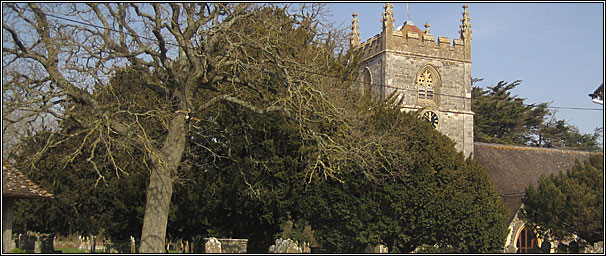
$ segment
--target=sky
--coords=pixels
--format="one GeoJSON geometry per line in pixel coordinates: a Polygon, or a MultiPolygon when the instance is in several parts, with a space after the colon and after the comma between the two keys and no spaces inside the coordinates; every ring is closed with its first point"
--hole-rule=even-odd
{"type": "MultiPolygon", "coordinates": [[[[553,107],[588,108],[599,110],[585,110],[557,109],[556,117],[576,126],[584,133],[593,133],[594,128],[603,127],[604,117],[603,106],[592,102],[588,94],[593,93],[604,80],[604,4],[600,2],[570,3],[489,3],[470,2],[468,9],[472,32],[472,78],[485,78],[476,85],[484,88],[495,85],[500,81],[512,82],[516,80],[522,80],[521,84],[513,90],[514,94],[526,99],[526,104],[549,102],[553,107]]],[[[452,38],[459,38],[459,27],[463,3],[428,3],[410,2],[409,6],[410,20],[423,31],[425,22],[429,22],[431,35],[449,37],[452,43],[452,38]]],[[[360,37],[362,42],[381,32],[381,20],[384,3],[328,3],[332,15],[329,19],[348,28],[351,24],[353,12],[358,13],[360,37]]],[[[392,2],[396,29],[407,20],[407,6],[405,2],[392,2]]]]}

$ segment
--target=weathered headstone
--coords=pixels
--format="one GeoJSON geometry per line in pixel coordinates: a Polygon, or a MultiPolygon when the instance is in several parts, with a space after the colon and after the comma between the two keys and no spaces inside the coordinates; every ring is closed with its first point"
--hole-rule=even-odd
{"type": "Polygon", "coordinates": [[[41,234],[38,236],[38,240],[40,243],[40,252],[43,253],[54,253],[54,248],[53,244],[54,240],[54,235],[50,234],[41,234]]]}
{"type": "Polygon", "coordinates": [[[589,245],[584,248],[584,253],[590,253],[603,254],[604,252],[604,248],[603,246],[604,242],[602,241],[601,241],[594,243],[594,245],[593,246],[589,246],[589,245]]]}
{"type": "Polygon", "coordinates": [[[276,240],[275,244],[270,246],[268,253],[303,253],[303,250],[293,241],[289,239],[285,240],[283,240],[280,238],[276,240]]]}
{"type": "Polygon", "coordinates": [[[135,238],[132,236],[130,236],[130,249],[131,253],[134,253],[132,254],[136,253],[136,247],[135,238]]]}
{"type": "Polygon", "coordinates": [[[199,254],[199,253],[203,253],[204,248],[203,243],[204,245],[204,239],[199,234],[198,236],[194,237],[192,244],[192,253],[199,254]]]}
{"type": "Polygon", "coordinates": [[[371,253],[375,254],[380,253],[388,253],[388,247],[382,244],[381,244],[374,246],[369,244],[366,248],[365,247],[364,253],[371,253]]]}
{"type": "Polygon", "coordinates": [[[217,238],[212,237],[208,239],[208,240],[205,244],[205,253],[220,253],[222,252],[221,248],[221,244],[217,239],[217,238]]]}
{"type": "Polygon", "coordinates": [[[79,243],[78,250],[85,251],[91,250],[90,249],[90,241],[88,236],[79,236],[79,243]]]}
{"type": "Polygon", "coordinates": [[[311,253],[311,249],[309,243],[305,242],[303,244],[303,253],[311,253]]]}
{"type": "Polygon", "coordinates": [[[17,237],[19,237],[17,244],[17,247],[21,249],[22,249],[28,253],[33,253],[35,250],[35,243],[37,239],[35,236],[28,233],[29,234],[21,234],[17,237]]]}
{"type": "Polygon", "coordinates": [[[541,253],[546,254],[550,253],[551,251],[551,246],[552,246],[550,242],[546,240],[545,240],[541,243],[540,247],[541,253]]]}
{"type": "Polygon", "coordinates": [[[42,248],[41,241],[35,241],[34,244],[34,253],[42,253],[42,248]]]}
{"type": "Polygon", "coordinates": [[[574,241],[573,241],[571,242],[570,242],[568,246],[569,246],[569,253],[573,253],[578,254],[579,252],[579,246],[578,242],[574,241]]]}
{"type": "Polygon", "coordinates": [[[378,245],[376,248],[378,249],[377,253],[388,253],[388,247],[382,244],[378,245]]]}
{"type": "Polygon", "coordinates": [[[240,239],[222,238],[218,239],[218,240],[221,244],[222,253],[231,253],[229,254],[238,253],[247,253],[247,245],[248,239],[240,239]]]}

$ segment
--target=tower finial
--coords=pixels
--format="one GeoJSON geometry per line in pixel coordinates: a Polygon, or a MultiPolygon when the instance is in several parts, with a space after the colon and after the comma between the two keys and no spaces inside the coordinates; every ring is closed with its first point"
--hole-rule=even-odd
{"type": "Polygon", "coordinates": [[[429,35],[430,33],[429,26],[430,28],[431,24],[427,22],[424,24],[424,26],[426,29],[424,32],[425,35],[429,35]]]}
{"type": "Polygon", "coordinates": [[[382,20],[383,30],[385,30],[388,26],[391,27],[393,30],[393,21],[394,23],[393,15],[394,13],[392,9],[393,8],[393,4],[389,3],[385,3],[384,8],[383,16],[381,22],[382,20]]]}
{"type": "Polygon", "coordinates": [[[467,8],[470,7],[466,4],[465,4],[461,7],[465,10],[461,13],[463,16],[464,17],[460,19],[462,23],[460,26],[461,30],[460,31],[461,39],[467,39],[471,40],[471,31],[470,17],[469,19],[467,8]]]}
{"type": "Polygon", "coordinates": [[[461,19],[462,24],[460,26],[461,30],[460,31],[460,39],[463,40],[464,46],[464,55],[466,60],[471,60],[471,41],[472,37],[471,32],[471,24],[469,23],[470,19],[468,15],[469,14],[467,10],[469,6],[465,4],[461,7],[465,10],[462,12],[463,16],[461,19]]]}
{"type": "Polygon", "coordinates": [[[358,13],[353,13],[352,16],[353,17],[352,24],[350,27],[351,28],[350,37],[350,45],[351,47],[355,47],[359,45],[360,43],[360,39],[359,35],[360,33],[358,30],[359,27],[358,22],[358,18],[357,20],[358,13]]]}

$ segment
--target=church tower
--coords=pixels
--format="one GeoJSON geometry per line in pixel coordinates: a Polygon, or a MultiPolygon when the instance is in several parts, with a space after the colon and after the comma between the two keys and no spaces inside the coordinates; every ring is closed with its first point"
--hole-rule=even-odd
{"type": "Polygon", "coordinates": [[[473,118],[474,114],[471,110],[471,33],[467,5],[463,5],[463,9],[460,27],[460,37],[453,39],[451,44],[449,37],[438,37],[436,42],[435,37],[429,32],[430,23],[424,23],[425,31],[422,31],[409,20],[394,30],[393,5],[388,3],[384,5],[384,10],[381,20],[382,32],[376,35],[365,42],[360,42],[357,20],[357,14],[354,12],[350,36],[350,46],[363,57],[360,73],[360,88],[363,93],[369,93],[384,98],[395,92],[402,101],[402,111],[415,111],[420,110],[423,116],[433,127],[453,140],[456,144],[457,150],[462,151],[466,158],[473,153],[473,118]]]}

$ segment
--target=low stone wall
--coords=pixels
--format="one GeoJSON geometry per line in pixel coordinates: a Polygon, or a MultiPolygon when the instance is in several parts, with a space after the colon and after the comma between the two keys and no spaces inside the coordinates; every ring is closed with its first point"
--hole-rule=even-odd
{"type": "Polygon", "coordinates": [[[134,237],[131,236],[129,241],[109,241],[111,240],[104,241],[105,252],[108,253],[136,253],[136,243],[134,237]]]}
{"type": "Polygon", "coordinates": [[[57,236],[54,240],[54,247],[57,248],[78,248],[80,243],[77,236],[71,236],[67,237],[57,236]]]}

